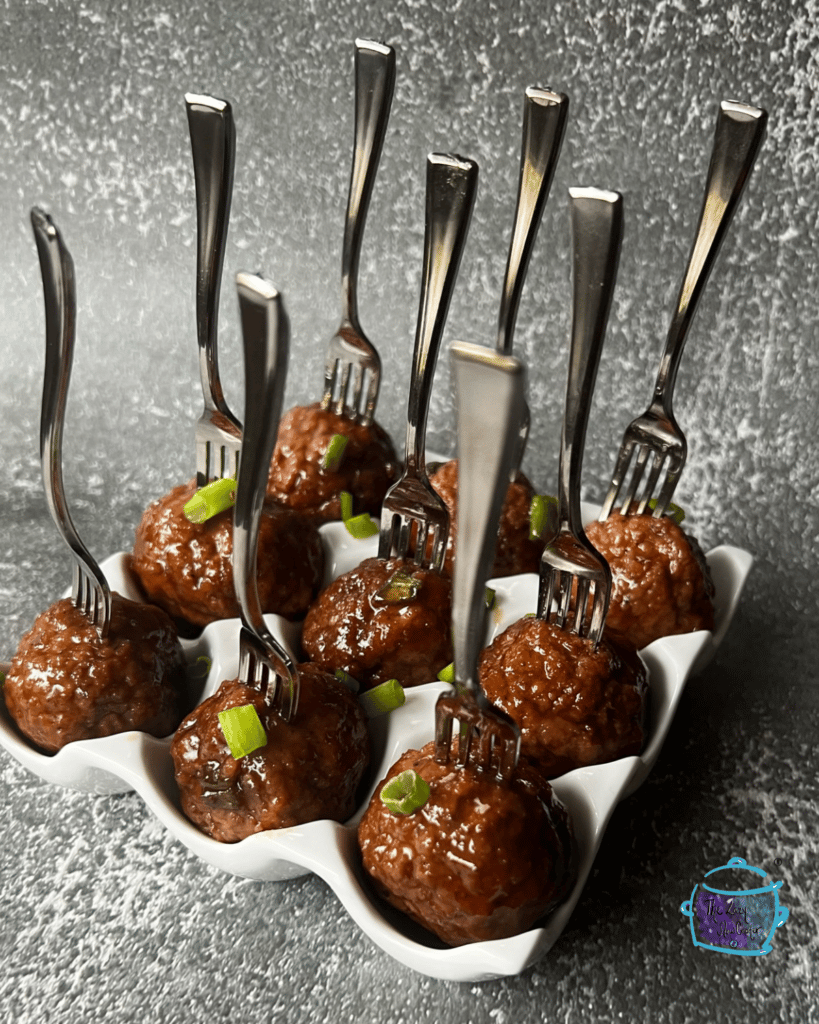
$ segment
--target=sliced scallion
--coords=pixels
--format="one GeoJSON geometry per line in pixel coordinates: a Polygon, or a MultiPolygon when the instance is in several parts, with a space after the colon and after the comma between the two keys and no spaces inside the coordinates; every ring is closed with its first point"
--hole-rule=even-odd
{"type": "Polygon", "coordinates": [[[416,596],[421,586],[421,581],[414,577],[404,570],[399,569],[383,587],[378,590],[377,596],[386,603],[397,604],[413,600],[416,596]]]}
{"type": "Polygon", "coordinates": [[[430,788],[427,782],[417,773],[413,769],[408,769],[386,783],[382,788],[379,799],[395,814],[409,815],[426,804],[430,796],[430,788]]]}
{"type": "Polygon", "coordinates": [[[218,713],[219,723],[232,756],[237,760],[242,757],[267,744],[267,736],[253,704],[247,704],[222,711],[218,713]]]}
{"type": "Polygon", "coordinates": [[[322,464],[322,468],[329,472],[338,472],[349,440],[345,435],[339,434],[334,434],[330,441],[325,453],[322,464]]]}
{"type": "Polygon", "coordinates": [[[190,521],[196,523],[201,523],[234,505],[236,498],[236,480],[231,478],[225,478],[214,481],[197,491],[184,506],[183,511],[186,518],[190,521]]]}
{"type": "Polygon", "coordinates": [[[334,671],[334,675],[337,680],[354,693],[359,693],[360,685],[358,681],[344,670],[339,668],[334,671]]]}
{"type": "Polygon", "coordinates": [[[366,513],[343,520],[349,533],[356,539],[366,539],[379,533],[379,525],[366,513]]]}
{"type": "Polygon", "coordinates": [[[403,705],[406,700],[405,692],[397,679],[391,679],[361,694],[359,700],[366,715],[371,719],[390,712],[403,705]]]}
{"type": "MultiPolygon", "coordinates": [[[[664,514],[666,516],[672,519],[677,525],[681,525],[685,517],[685,512],[681,507],[673,503],[669,503],[664,514]]],[[[657,505],[657,499],[649,499],[648,506],[653,512],[657,505]]]]}
{"type": "Polygon", "coordinates": [[[490,610],[494,607],[496,599],[496,591],[489,587],[485,587],[485,601],[487,609],[490,610]]]}
{"type": "Polygon", "coordinates": [[[455,679],[454,672],[454,663],[451,663],[438,672],[437,676],[438,680],[452,684],[454,684],[455,679]]]}

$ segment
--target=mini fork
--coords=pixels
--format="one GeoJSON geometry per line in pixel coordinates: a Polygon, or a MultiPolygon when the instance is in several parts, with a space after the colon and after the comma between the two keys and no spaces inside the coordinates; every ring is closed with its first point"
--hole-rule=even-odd
{"type": "Polygon", "coordinates": [[[481,346],[457,342],[450,347],[457,399],[459,465],[458,531],[459,551],[454,570],[452,623],[454,663],[454,692],[442,694],[436,704],[435,760],[445,764],[451,756],[453,718],[459,721],[457,764],[463,768],[469,763],[479,770],[491,772],[499,779],[510,779],[518,762],[521,735],[517,726],[489,704],[477,680],[478,657],[485,631],[485,584],[495,553],[498,523],[517,444],[517,433],[524,405],[524,368],[519,361],[481,346]]]}
{"type": "Polygon", "coordinates": [[[580,477],[588,418],[618,266],[623,223],[622,198],[618,193],[590,189],[570,189],[573,254],[573,316],[565,412],[561,439],[556,530],[544,549],[540,565],[537,616],[545,621],[554,620],[559,627],[589,638],[596,648],[602,635],[611,591],[611,574],[608,564],[588,540],[582,526],[580,499],[580,477]]]}
{"type": "Polygon", "coordinates": [[[237,279],[245,363],[245,427],[234,514],[232,563],[235,589],[241,616],[239,677],[242,682],[265,693],[267,700],[285,722],[292,721],[298,708],[299,686],[298,672],[292,657],[270,632],[264,620],[256,584],[256,567],[260,518],[264,502],[270,462],[281,415],[289,347],[289,324],[278,292],[262,277],[240,273],[237,279]]]}
{"type": "MultiPolygon", "coordinates": [[[[565,131],[569,102],[566,95],[530,86],[525,92],[520,172],[514,224],[507,261],[499,313],[496,349],[501,354],[510,355],[521,293],[544,209],[547,202],[565,131]]],[[[530,427],[529,405],[524,404],[517,451],[511,474],[516,476],[524,454],[530,427]]]]}
{"type": "Polygon", "coordinates": [[[200,375],[204,399],[204,409],[195,427],[197,475],[197,487],[201,488],[213,480],[237,476],[243,428],[226,404],[219,374],[217,354],[217,326],[220,288],[227,236],[235,161],[235,130],[231,106],[228,102],[203,95],[186,94],[185,98],[192,150],[196,195],[197,231],[197,266],[196,317],[200,375]]]}
{"type": "Polygon", "coordinates": [[[73,261],[56,226],[48,215],[38,208],[31,210],[31,221],[37,246],[45,296],[46,350],[40,436],[40,454],[47,505],[57,529],[72,553],[74,562],[72,596],[73,603],[97,629],[101,638],[108,635],[111,616],[111,592],[105,576],[77,533],[66,504],[62,470],[62,443],[66,404],[74,351],[76,314],[76,299],[73,261]]]}
{"type": "Polygon", "coordinates": [[[672,498],[687,457],[686,439],[672,412],[673,390],[688,330],[718,253],[753,167],[764,136],[767,117],[765,110],[733,102],[722,102],[718,116],[700,220],[665,345],[651,403],[646,412],[631,422],[624,434],[610,486],[599,517],[601,521],[607,518],[617,502],[624,514],[630,510],[643,514],[657,489],[663,470],[666,474],[652,513],[656,518],[664,514],[672,498]],[[633,458],[634,464],[629,485],[623,490],[623,485],[633,458]]]}
{"type": "Polygon", "coordinates": [[[338,332],[329,340],[325,368],[325,387],[321,405],[324,409],[332,408],[340,415],[346,413],[363,424],[369,424],[373,419],[379,390],[381,366],[379,354],[364,333],[359,321],[357,295],[358,270],[365,223],[384,141],[395,84],[395,51],[390,47],[376,42],[357,39],[355,61],[355,143],[348,198],[342,256],[342,317],[338,332]],[[348,404],[348,390],[353,369],[354,377],[352,402],[348,404]],[[367,395],[362,409],[362,395],[367,395]]]}
{"type": "Polygon", "coordinates": [[[415,527],[415,564],[440,570],[444,560],[449,528],[449,513],[443,501],[432,488],[427,475],[425,459],[425,439],[430,396],[438,352],[470,222],[476,192],[478,168],[474,162],[450,155],[432,153],[427,159],[426,219],[422,284],[411,377],[407,419],[406,466],[403,475],[388,492],[383,503],[378,556],[383,559],[407,556],[415,527]],[[426,554],[431,537],[431,552],[426,554]]]}

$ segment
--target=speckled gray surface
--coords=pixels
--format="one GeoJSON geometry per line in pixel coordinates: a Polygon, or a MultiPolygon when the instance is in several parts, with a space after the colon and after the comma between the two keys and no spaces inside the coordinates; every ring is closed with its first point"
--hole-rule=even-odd
{"type": "MultiPolygon", "coordinates": [[[[645,406],[698,209],[717,102],[724,97],[756,102],[770,110],[769,137],[692,330],[675,403],[692,453],[679,494],[703,543],[737,543],[757,558],[737,619],[714,664],[690,683],[654,775],[615,814],[585,892],[566,932],[547,958],[519,978],[473,986],[431,981],[398,966],[363,938],[326,886],[314,878],[264,886],[221,876],[169,840],[136,796],[90,797],[43,785],[1,753],[0,1017],[23,1024],[46,1022],[330,1021],[581,1022],[819,1021],[816,689],[819,460],[819,314],[816,310],[819,4],[806,3],[627,2],[500,0],[496,3],[211,2],[7,0],[0,8],[0,231],[5,241],[0,278],[2,551],[0,661],[11,655],[20,634],[69,581],[69,563],[47,516],[36,457],[43,346],[42,292],[27,212],[36,203],[52,211],[76,260],[79,306],[78,339],[66,432],[66,481],[79,528],[98,557],[129,546],[143,505],[192,471],[192,424],[199,410],[193,319],[193,187],[182,93],[201,90],[232,99],[238,126],[238,162],[223,295],[223,366],[230,404],[242,408],[236,305],[230,275],[240,269],[265,271],[283,291],[294,327],[290,404],[317,396],[324,342],[336,325],[342,216],[350,157],[352,41],[356,35],[384,38],[399,52],[396,96],[362,260],[361,318],[383,355],[385,374],[379,419],[399,437],[419,285],[425,153],[445,148],[476,159],[482,168],[479,198],[446,336],[491,341],[514,202],[522,90],[529,84],[547,85],[571,96],[570,126],[520,310],[516,349],[529,363],[534,424],[526,468],[543,491],[554,481],[565,375],[569,304],[567,186],[590,183],[624,192],[626,225],[619,280],[591,423],[584,474],[587,497],[601,497],[624,423],[645,406]],[[734,958],[693,948],[679,905],[702,874],[735,854],[781,878],[790,918],[765,959],[734,958]]],[[[453,443],[448,371],[441,359],[429,439],[444,450],[453,443]]]]}

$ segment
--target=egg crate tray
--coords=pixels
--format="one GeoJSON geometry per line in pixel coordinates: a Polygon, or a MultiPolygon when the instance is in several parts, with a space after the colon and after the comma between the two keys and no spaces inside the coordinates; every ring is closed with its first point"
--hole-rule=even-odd
{"type": "MultiPolygon", "coordinates": [[[[715,586],[715,629],[659,639],[639,652],[648,668],[651,695],[646,745],[642,753],[597,766],[577,769],[551,781],[571,817],[579,851],[578,877],[567,899],[535,927],[514,937],[450,948],[378,899],[365,879],[357,847],[356,827],[372,795],[392,764],[409,748],[419,748],[434,738],[435,700],[450,686],[437,681],[406,689],[406,704],[389,714],[371,720],[372,761],[361,787],[364,797],[354,816],[343,825],[325,819],[285,829],[256,833],[235,844],[223,844],[204,835],[182,813],[169,750],[171,738],[158,739],[138,731],[70,743],[52,756],[39,752],[20,733],[0,700],[0,746],[42,780],[75,790],[101,794],[136,791],[168,831],[204,862],[231,874],[261,881],[282,881],[313,872],[325,881],[369,938],[392,957],[412,969],[436,979],[473,982],[518,974],[545,955],[560,935],[578,901],[615,805],[643,784],[658,756],[688,677],[706,666],[729,628],[753,559],[742,549],[720,545],[706,554],[715,586]]],[[[211,623],[196,640],[181,641],[190,666],[204,655],[212,661],[199,700],[214,694],[222,680],[238,676],[239,619],[211,623]]],[[[497,600],[487,626],[486,644],[515,621],[537,608],[538,575],[527,574],[489,581],[497,600]]],[[[355,541],[340,522],[320,527],[327,558],[325,584],[377,553],[378,537],[355,541]]],[[[129,571],[127,554],[112,555],[101,566],[112,588],[129,598],[140,600],[129,571]]],[[[300,626],[270,614],[265,619],[275,635],[291,644],[297,643],[300,626]]],[[[584,521],[595,519],[599,510],[584,503],[584,521]]]]}

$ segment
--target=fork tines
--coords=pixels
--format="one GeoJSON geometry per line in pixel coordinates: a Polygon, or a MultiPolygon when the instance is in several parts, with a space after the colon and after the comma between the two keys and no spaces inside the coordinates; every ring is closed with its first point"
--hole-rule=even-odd
{"type": "Polygon", "coordinates": [[[237,477],[242,440],[242,434],[228,418],[218,410],[206,410],[197,422],[195,430],[197,473],[197,487],[202,487],[214,480],[237,477]]]}
{"type": "Polygon", "coordinates": [[[413,543],[415,549],[414,560],[417,565],[438,571],[443,567],[450,524],[449,512],[444,502],[427,481],[415,476],[405,476],[392,487],[385,498],[382,509],[378,557],[384,559],[395,557],[406,558],[413,543]]]}
{"type": "Polygon", "coordinates": [[[347,415],[365,425],[372,422],[377,401],[380,383],[380,358],[375,350],[365,351],[355,345],[340,333],[330,340],[325,367],[325,387],[321,403],[322,409],[331,409],[340,415],[347,415]],[[351,376],[353,376],[353,387],[352,400],[348,402],[348,396],[351,376]]]}
{"type": "Polygon", "coordinates": [[[452,755],[452,735],[454,718],[459,721],[458,748],[455,763],[462,768],[470,763],[479,770],[491,773],[499,780],[510,780],[518,763],[520,748],[520,731],[512,721],[505,718],[496,708],[491,708],[484,699],[485,708],[469,693],[463,691],[459,694],[441,694],[436,703],[435,759],[440,763],[447,763],[452,755]]]}
{"type": "Polygon", "coordinates": [[[297,671],[294,665],[291,672],[285,660],[279,657],[273,647],[269,649],[256,638],[244,625],[240,632],[240,656],[239,679],[245,685],[256,689],[265,694],[267,702],[276,710],[284,721],[291,722],[297,710],[299,691],[297,671]]]}
{"type": "Polygon", "coordinates": [[[656,517],[662,516],[670,503],[686,461],[687,445],[682,431],[672,432],[672,427],[663,423],[664,417],[647,413],[631,423],[624,435],[610,487],[600,513],[600,520],[607,519],[617,503],[620,513],[645,513],[653,497],[657,495],[652,514],[656,517]],[[627,487],[622,486],[630,471],[631,477],[627,487]],[[658,494],[658,484],[664,473],[664,480],[658,494]]]}
{"type": "Polygon", "coordinates": [[[605,623],[611,592],[611,573],[605,559],[573,541],[571,556],[560,550],[560,540],[563,544],[574,539],[564,535],[544,549],[540,569],[537,617],[547,622],[552,622],[560,628],[591,640],[595,646],[599,643],[605,623]]]}
{"type": "Polygon", "coordinates": [[[72,602],[98,630],[102,638],[107,635],[110,623],[111,611],[111,592],[104,577],[97,579],[84,567],[75,560],[73,571],[72,602]]]}

